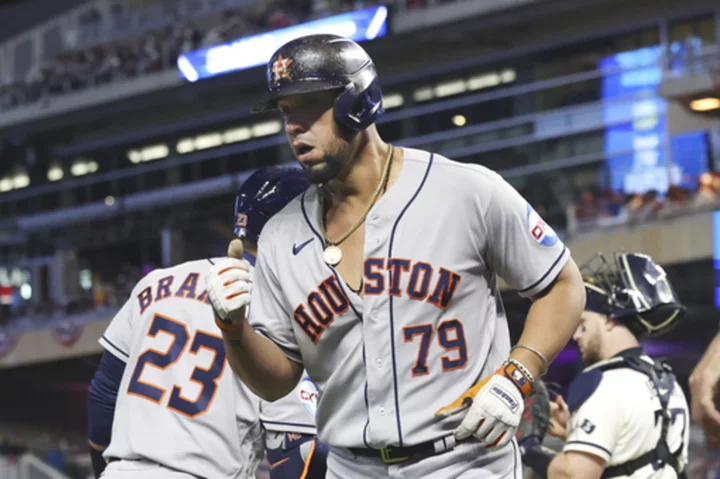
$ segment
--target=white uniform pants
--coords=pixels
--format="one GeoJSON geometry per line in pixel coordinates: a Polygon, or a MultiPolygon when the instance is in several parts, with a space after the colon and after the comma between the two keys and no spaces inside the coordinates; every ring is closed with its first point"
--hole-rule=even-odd
{"type": "Polygon", "coordinates": [[[326,479],[380,479],[384,478],[403,479],[523,479],[522,462],[516,442],[514,438],[508,445],[499,450],[488,450],[482,447],[479,442],[463,442],[450,451],[396,464],[386,465],[378,458],[352,455],[348,450],[332,447],[328,458],[326,479]]]}

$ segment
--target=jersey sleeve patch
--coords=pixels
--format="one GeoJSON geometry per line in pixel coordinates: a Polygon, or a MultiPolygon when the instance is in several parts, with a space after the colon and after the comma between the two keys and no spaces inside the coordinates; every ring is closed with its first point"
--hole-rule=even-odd
{"type": "Polygon", "coordinates": [[[543,246],[550,247],[558,243],[559,239],[553,228],[548,225],[532,207],[530,204],[527,204],[526,211],[527,227],[532,238],[539,244],[543,246]]]}

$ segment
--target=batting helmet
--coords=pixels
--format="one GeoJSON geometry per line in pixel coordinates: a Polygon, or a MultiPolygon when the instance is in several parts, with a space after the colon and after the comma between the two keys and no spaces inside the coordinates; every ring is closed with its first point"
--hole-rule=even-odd
{"type": "Polygon", "coordinates": [[[327,34],[318,34],[297,38],[281,46],[272,56],[267,66],[267,92],[263,100],[254,106],[252,111],[256,113],[275,108],[279,99],[288,96],[313,92],[337,90],[339,93],[335,100],[334,117],[338,123],[354,131],[364,130],[375,121],[384,112],[382,102],[383,98],[374,63],[365,50],[352,40],[340,36],[327,34]]]}
{"type": "Polygon", "coordinates": [[[235,205],[235,220],[234,233],[236,237],[257,243],[262,229],[269,219],[283,208],[294,198],[307,189],[309,183],[300,169],[286,166],[275,166],[260,169],[253,173],[242,185],[237,195],[235,205]]]}
{"type": "Polygon", "coordinates": [[[598,253],[580,268],[584,279],[586,290],[586,310],[606,315],[623,323],[637,335],[659,336],[674,328],[685,313],[685,308],[680,302],[662,267],[656,264],[649,256],[635,253],[615,252],[614,266],[608,262],[602,253],[598,253]]]}

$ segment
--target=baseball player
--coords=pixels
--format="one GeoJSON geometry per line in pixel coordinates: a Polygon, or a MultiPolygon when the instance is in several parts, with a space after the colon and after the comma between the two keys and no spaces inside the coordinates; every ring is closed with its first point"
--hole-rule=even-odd
{"type": "MultiPolygon", "coordinates": [[[[263,452],[263,432],[258,413],[260,409],[269,438],[274,431],[288,431],[288,438],[274,438],[267,456],[278,467],[271,469],[272,477],[307,478],[324,477],[324,447],[314,440],[315,427],[311,413],[317,393],[313,384],[304,380],[298,387],[293,400],[280,400],[276,407],[264,404],[227,370],[224,345],[213,319],[212,310],[203,284],[213,260],[189,261],[171,268],[153,271],[137,284],[130,298],[113,320],[100,341],[105,350],[89,391],[89,438],[94,471],[97,478],[110,462],[103,477],[153,477],[252,477],[263,452]]],[[[270,168],[254,173],[244,185],[236,202],[236,233],[254,242],[246,244],[251,251],[265,220],[308,186],[298,169],[270,168]]]]}
{"type": "MultiPolygon", "coordinates": [[[[318,394],[317,386],[304,373],[302,379],[294,390],[285,397],[274,402],[260,401],[260,416],[265,432],[266,453],[271,479],[309,479],[325,477],[325,460],[329,448],[316,439],[315,413],[318,394]]],[[[252,268],[255,264],[258,238],[265,223],[291,200],[307,189],[309,185],[302,171],[298,168],[281,166],[261,169],[251,175],[240,189],[235,206],[235,235],[241,243],[244,257],[252,268]]]]}
{"type": "Polygon", "coordinates": [[[268,95],[254,111],[280,110],[291,148],[313,186],[273,217],[262,231],[252,283],[246,261],[228,257],[213,267],[207,285],[225,341],[231,368],[266,401],[283,397],[296,386],[305,369],[320,391],[316,417],[319,439],[330,446],[327,478],[431,477],[435,478],[520,477],[521,467],[514,433],[523,411],[523,400],[552,359],[570,339],[584,306],[583,280],[566,247],[526,201],[496,173],[477,165],[462,164],[432,153],[408,148],[395,148],[381,139],[374,123],[384,109],[373,61],[358,44],[336,35],[311,35],[288,42],[272,55],[268,65],[268,95]],[[533,302],[519,344],[511,352],[507,323],[498,313],[497,274],[533,302]]]}
{"type": "Polygon", "coordinates": [[[566,441],[562,453],[558,454],[540,446],[540,437],[521,442],[524,462],[543,477],[554,478],[672,478],[683,477],[688,458],[690,420],[687,401],[669,366],[645,355],[637,338],[642,336],[663,334],[675,326],[684,312],[662,268],[646,255],[616,252],[612,266],[600,253],[582,267],[587,291],[587,305],[580,324],[574,336],[587,368],[571,383],[566,402],[560,395],[550,406],[551,415],[548,433],[566,441]]]}

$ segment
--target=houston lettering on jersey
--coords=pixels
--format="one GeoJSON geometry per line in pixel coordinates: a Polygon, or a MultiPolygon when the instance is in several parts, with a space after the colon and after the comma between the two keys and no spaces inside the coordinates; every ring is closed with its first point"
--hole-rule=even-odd
{"type": "MultiPolygon", "coordinates": [[[[437,272],[429,263],[420,261],[414,262],[408,259],[372,257],[364,261],[364,295],[379,295],[402,296],[404,292],[410,299],[428,302],[446,311],[451,302],[461,278],[459,274],[445,268],[440,267],[437,272]]],[[[311,340],[315,344],[325,330],[331,325],[337,315],[343,315],[349,307],[350,301],[341,288],[335,275],[330,275],[321,282],[317,289],[309,294],[305,303],[298,305],[294,311],[294,319],[311,340]]]]}
{"type": "Polygon", "coordinates": [[[143,314],[146,309],[152,304],[170,297],[182,298],[199,301],[207,304],[211,304],[205,289],[197,296],[197,287],[200,274],[196,272],[190,272],[178,287],[176,284],[175,290],[171,292],[174,282],[174,274],[160,278],[155,285],[146,286],[137,296],[140,308],[140,314],[143,314]]]}

